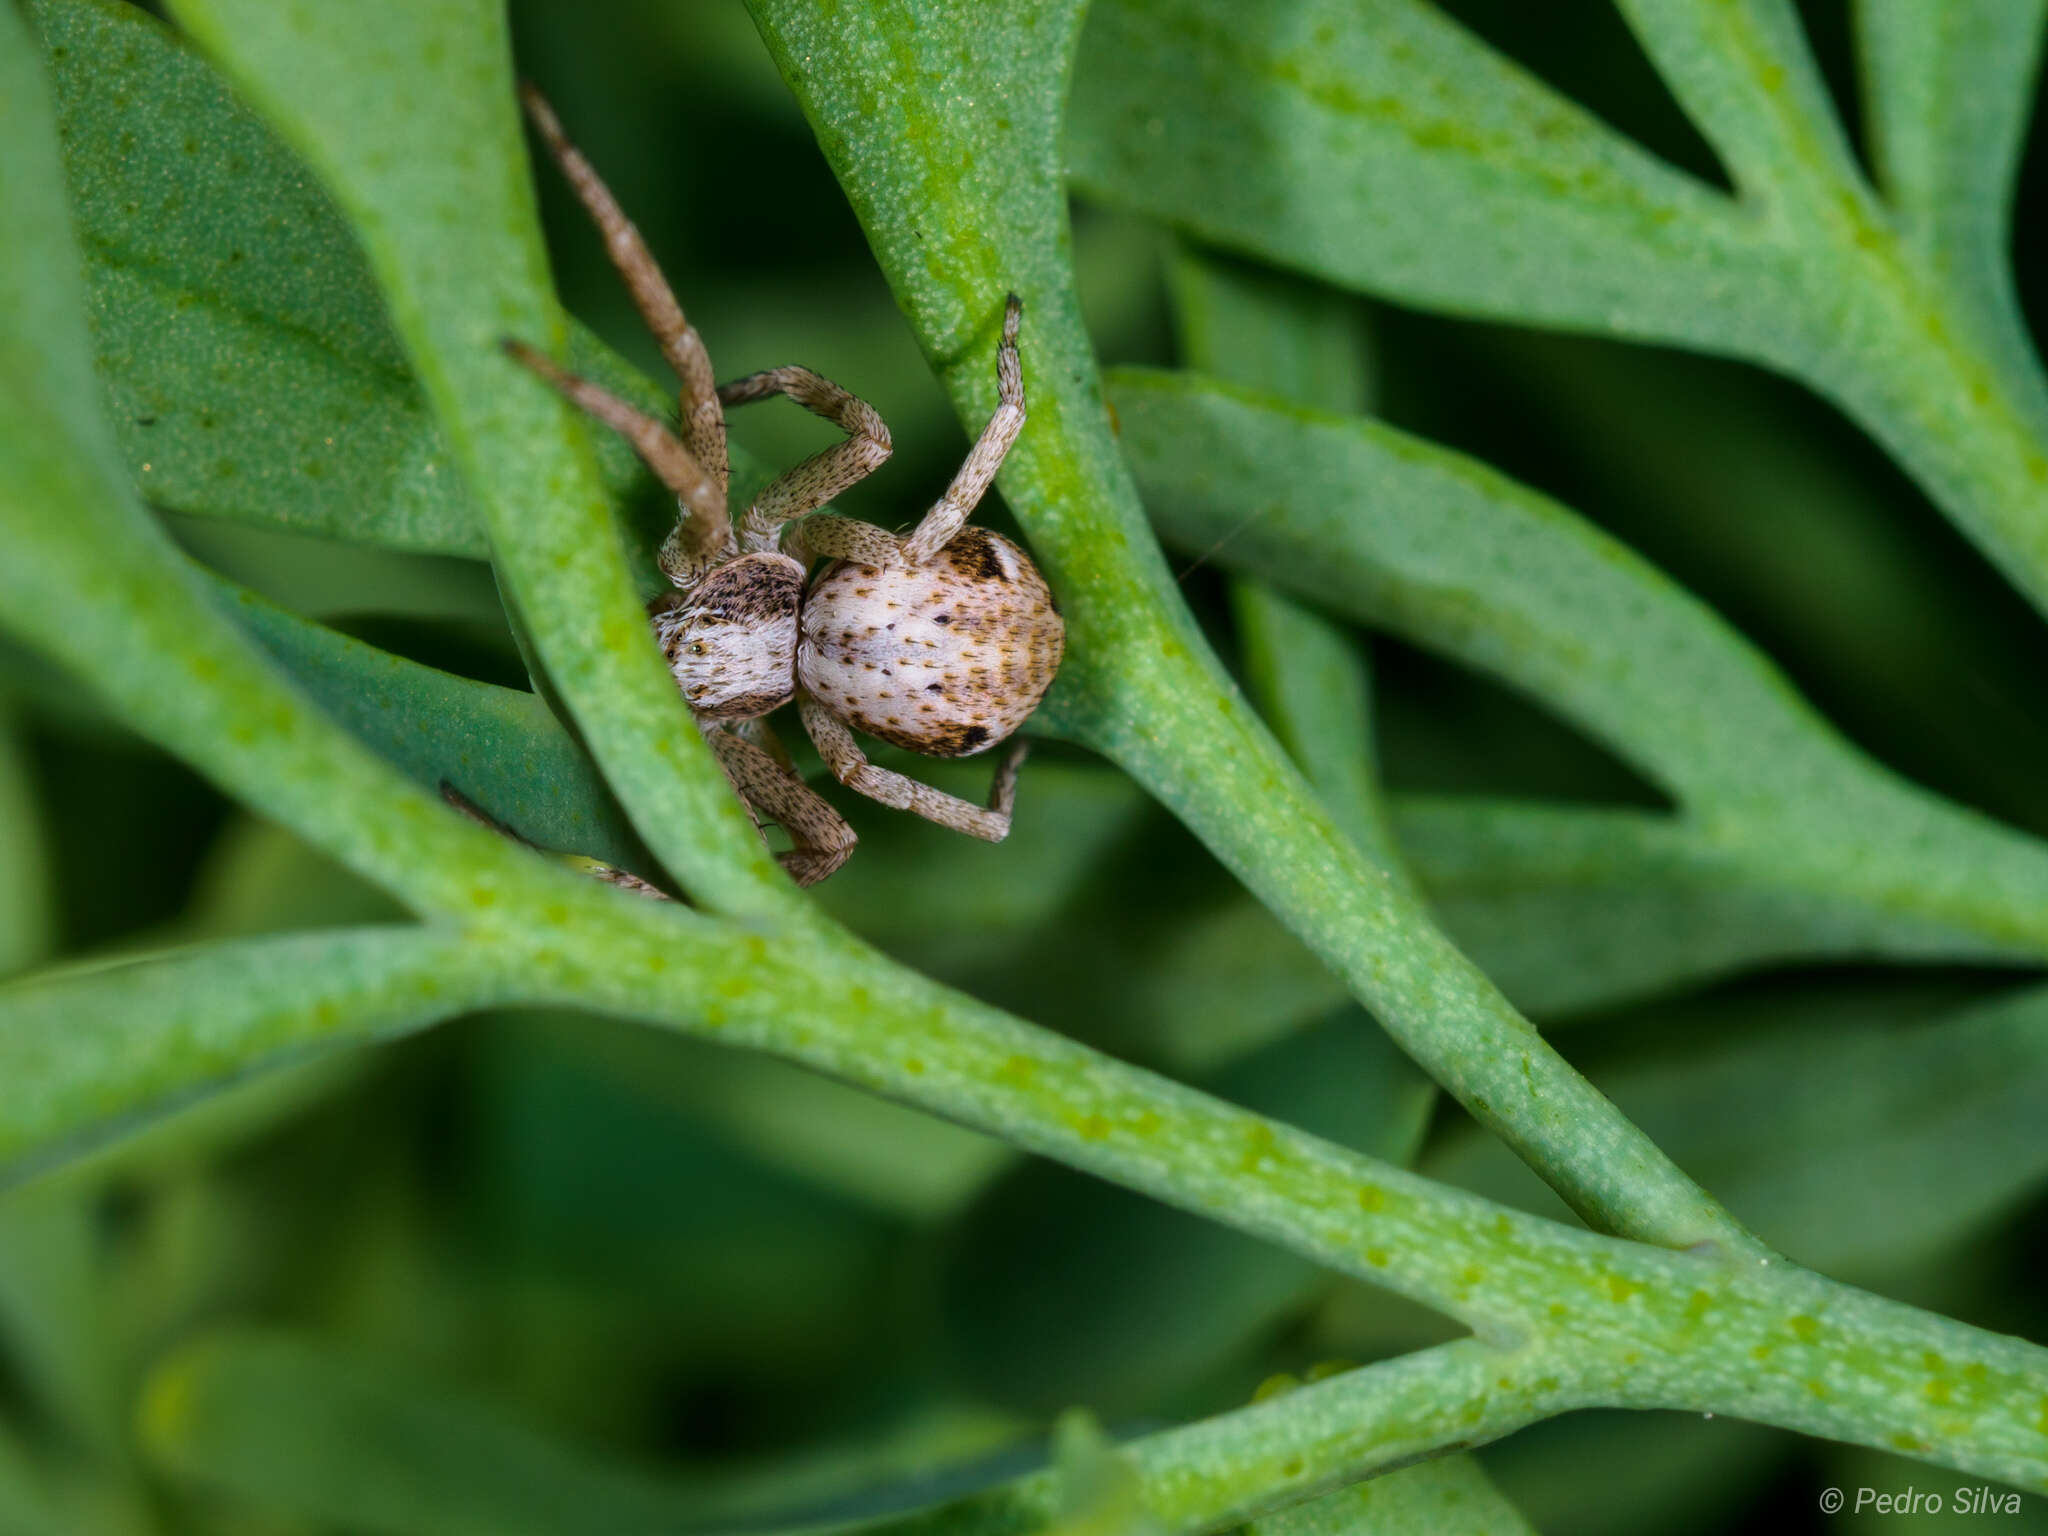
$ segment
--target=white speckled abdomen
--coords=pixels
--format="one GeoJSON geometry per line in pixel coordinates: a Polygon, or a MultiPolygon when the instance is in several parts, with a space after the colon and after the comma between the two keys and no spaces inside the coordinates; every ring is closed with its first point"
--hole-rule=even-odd
{"type": "Polygon", "coordinates": [[[1042,575],[1016,544],[984,529],[967,526],[926,566],[881,568],[840,563],[827,569],[803,600],[796,675],[803,688],[859,732],[927,756],[956,757],[976,753],[1009,737],[1034,710],[1056,674],[1064,647],[1064,626],[1042,575]]]}

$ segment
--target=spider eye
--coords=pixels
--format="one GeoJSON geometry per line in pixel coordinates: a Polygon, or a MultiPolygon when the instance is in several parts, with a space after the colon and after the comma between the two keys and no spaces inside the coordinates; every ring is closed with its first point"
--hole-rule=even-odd
{"type": "Polygon", "coordinates": [[[700,640],[692,643],[689,648],[690,654],[694,655],[701,656],[707,653],[708,648],[704,642],[700,640]]]}

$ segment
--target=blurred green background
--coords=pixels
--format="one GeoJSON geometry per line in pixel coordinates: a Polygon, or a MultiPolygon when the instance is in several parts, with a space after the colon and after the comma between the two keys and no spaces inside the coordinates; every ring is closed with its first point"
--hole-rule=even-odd
{"type": "MultiPolygon", "coordinates": [[[[78,1531],[595,1530],[601,1517],[728,1528],[908,1504],[1030,1464],[1060,1408],[1085,1404],[1120,1432],[1229,1409],[1273,1373],[1380,1356],[1443,1336],[1445,1326],[1267,1248],[796,1070],[597,1019],[531,1014],[470,1019],[409,1042],[269,1078],[0,1199],[0,1533],[11,1479],[54,1481],[78,1531]]],[[[1868,441],[1801,389],[1739,365],[1358,304],[1382,413],[1555,495],[1644,552],[1770,652],[1826,714],[1875,755],[1964,804],[2048,834],[2048,643],[2038,621],[1868,441]]],[[[1342,991],[1160,811],[1098,761],[1043,745],[1024,775],[1017,837],[993,849],[837,794],[863,841],[819,899],[884,950],[982,997],[1295,1123],[1547,1209],[1344,1003],[1342,991]]],[[[967,445],[738,0],[513,0],[518,54],[647,235],[726,376],[802,361],[877,404],[899,445],[893,463],[840,505],[888,526],[910,521],[942,486],[967,445]]],[[[1545,1019],[1573,1059],[1769,1240],[1842,1276],[2000,1330],[2048,1338],[2048,1210],[2040,1195],[1905,1247],[1796,1229],[1812,1207],[1859,1208],[1855,1165],[1807,1206],[1787,1197],[1744,1052],[1925,1018],[2013,987],[2011,973],[1832,969],[1756,976],[1588,1017],[1545,1019]]],[[[0,653],[0,855],[43,894],[5,963],[132,952],[207,937],[358,921],[388,911],[380,897],[109,723],[63,681],[11,648],[0,653]]],[[[1843,1529],[1815,1508],[1823,1485],[1951,1486],[1947,1475],[1725,1422],[1580,1414],[1490,1449],[1484,1462],[1537,1526],[1556,1531],[1843,1529]]],[[[482,567],[348,549],[165,514],[202,560],[293,608],[436,667],[511,685],[525,679],[482,567]]],[[[1380,753],[1391,789],[1657,804],[1648,785],[1532,705],[1442,660],[1374,640],[1380,753]]],[[[1444,8],[1678,165],[1721,178],[1605,1],[1457,0],[1444,8]]],[[[1159,230],[1080,204],[1074,241],[1090,323],[1105,362],[1175,363],[1159,230]]],[[[651,374],[661,365],[579,209],[549,172],[538,181],[569,309],[651,374]]],[[[776,465],[823,445],[830,430],[789,406],[737,415],[735,439],[776,465]]],[[[2031,313],[2042,313],[2046,157],[2038,125],[2019,208],[2018,265],[2031,313]]],[[[1839,94],[1853,94],[1841,4],[1803,7],[1839,94]]],[[[1220,573],[1180,555],[1189,599],[1231,653],[1220,573]]],[[[923,775],[978,796],[985,762],[923,775]]],[[[1803,1091],[1825,1099],[1860,1057],[1817,1071],[1803,1091]]],[[[2048,1531],[2039,1503],[1998,1523],[2048,1531]]]]}

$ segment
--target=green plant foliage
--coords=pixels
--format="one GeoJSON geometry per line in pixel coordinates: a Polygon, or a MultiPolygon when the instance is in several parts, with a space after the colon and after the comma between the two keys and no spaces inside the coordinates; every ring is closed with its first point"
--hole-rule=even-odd
{"type": "Polygon", "coordinates": [[[2028,2],[1993,20],[1979,7],[1902,6],[1914,18],[1867,25],[1877,138],[1909,204],[1929,178],[1905,167],[1967,157],[1976,214],[1902,209],[1924,227],[1939,219],[1976,252],[1966,265],[1901,235],[1891,208],[1862,180],[1789,0],[1622,0],[1619,8],[1736,183],[1734,198],[1677,173],[1498,55],[1423,0],[1390,0],[1364,11],[1330,2],[1263,8],[1247,17],[1223,0],[1118,0],[1096,14],[1089,70],[1076,83],[1071,153],[1081,186],[1231,246],[1325,278],[1430,307],[1672,342],[1765,362],[1809,383],[1857,415],[2038,604],[2048,600],[2048,529],[2034,511],[2048,471],[2048,393],[2016,322],[1998,240],[2043,13],[2028,2]],[[1904,38],[1928,43],[1914,55],[1926,87],[1904,91],[1886,62],[1904,38]],[[1967,90],[1939,77],[1967,69],[1967,90]]]}
{"type": "MultiPolygon", "coordinates": [[[[164,0],[0,0],[0,1198],[0,1528],[40,1533],[864,1529],[890,1536],[1755,1527],[1789,1486],[1939,1479],[2048,1492],[2048,1349],[2035,1276],[2048,1078],[2048,798],[1987,725],[1895,762],[1918,722],[2030,714],[2048,576],[2048,405],[2009,255],[2048,0],[1866,0],[1850,7],[1852,79],[1830,79],[1790,0],[1629,0],[1536,18],[1463,0],[622,1],[596,29],[554,0],[164,0]],[[862,840],[830,885],[799,893],[727,787],[645,636],[655,547],[674,508],[630,455],[503,356],[517,337],[658,412],[673,400],[584,222],[524,137],[513,89],[537,75],[658,250],[726,374],[784,361],[827,366],[897,424],[898,466],[937,485],[989,409],[1003,295],[1022,295],[1029,423],[982,515],[1022,531],[1062,601],[1070,647],[1000,847],[856,802],[798,755],[862,840]],[[1674,345],[1763,365],[1837,404],[1984,555],[1948,537],[1877,456],[1752,372],[1492,330],[1480,321],[1674,345]],[[593,857],[663,885],[655,903],[587,878],[593,857]],[[456,815],[452,786],[513,836],[456,815]]],[[[736,497],[826,435],[781,407],[737,424],[736,497]]],[[[879,759],[975,799],[988,765],[879,759]]]]}

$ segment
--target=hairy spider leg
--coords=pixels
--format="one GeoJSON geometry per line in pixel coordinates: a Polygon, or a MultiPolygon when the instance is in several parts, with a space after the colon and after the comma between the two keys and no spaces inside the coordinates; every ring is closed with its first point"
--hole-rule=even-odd
{"type": "Polygon", "coordinates": [[[704,733],[731,786],[758,824],[764,816],[783,828],[795,846],[777,855],[780,862],[799,886],[812,885],[828,877],[847,861],[857,840],[855,832],[829,804],[797,776],[765,722],[747,722],[752,728],[743,735],[719,726],[705,726],[704,733]]]}
{"type": "Polygon", "coordinates": [[[589,162],[567,137],[550,105],[531,82],[520,84],[520,100],[539,135],[604,237],[606,250],[679,381],[682,431],[685,443],[720,491],[720,515],[724,516],[723,497],[730,480],[725,425],[711,362],[700,335],[687,319],[645,241],[589,162]]]}
{"type": "Polygon", "coordinates": [[[818,509],[886,463],[893,449],[888,428],[873,406],[805,366],[785,366],[756,373],[720,386],[717,396],[723,405],[736,407],[782,394],[850,434],[845,441],[830,446],[779,476],[756,498],[741,520],[741,546],[748,551],[775,550],[783,525],[818,509]]]}
{"type": "Polygon", "coordinates": [[[1023,304],[1015,293],[1007,296],[997,363],[999,404],[949,487],[902,544],[905,557],[913,567],[926,564],[957,535],[997,475],[1002,462],[1026,423],[1026,410],[1017,341],[1023,304]]]}
{"type": "Polygon", "coordinates": [[[890,808],[909,811],[936,824],[994,843],[1006,839],[1011,826],[1018,771],[1028,751],[1029,742],[1019,735],[998,764],[986,808],[869,762],[857,744],[850,728],[810,695],[800,692],[798,698],[801,721],[834,777],[849,788],[890,808]]]}
{"type": "Polygon", "coordinates": [[[900,558],[901,540],[875,525],[826,513],[807,517],[795,525],[786,545],[786,552],[807,568],[819,559],[844,560],[856,565],[882,567],[894,564],[900,558]]]}

